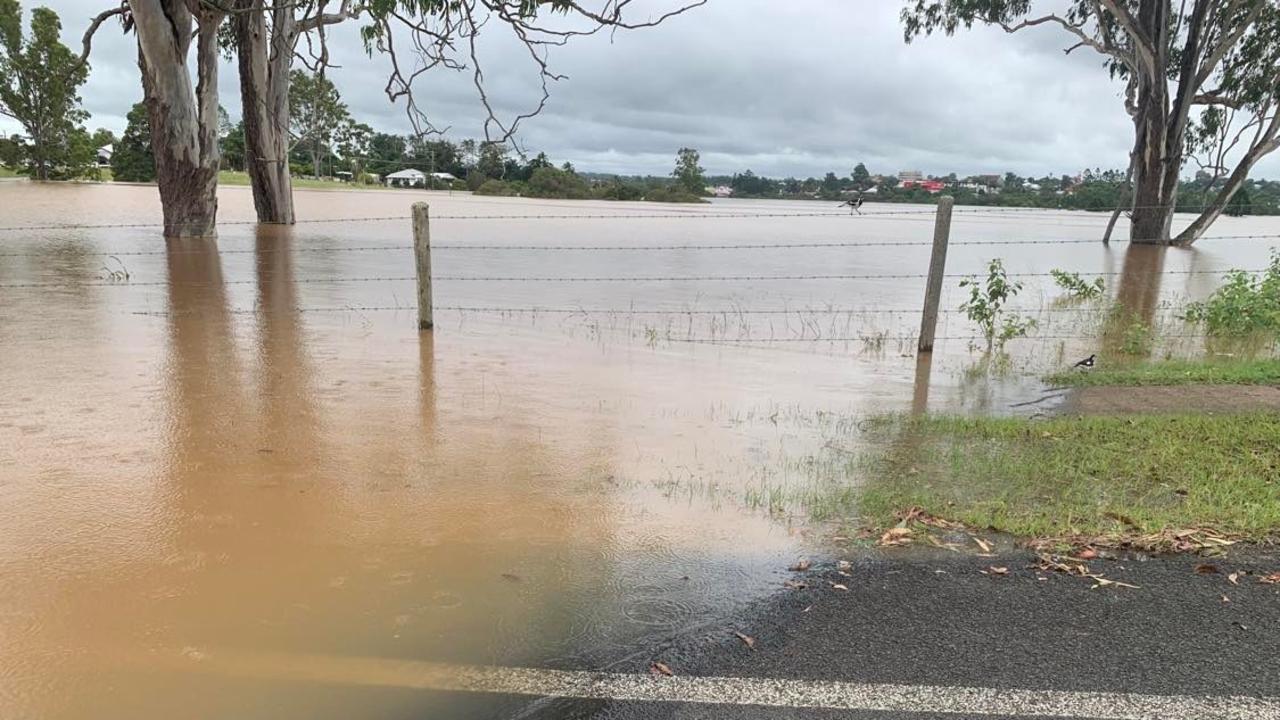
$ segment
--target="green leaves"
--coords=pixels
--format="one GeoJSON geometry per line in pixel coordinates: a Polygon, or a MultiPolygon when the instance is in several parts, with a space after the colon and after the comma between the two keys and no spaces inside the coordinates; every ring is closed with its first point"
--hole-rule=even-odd
{"type": "Polygon", "coordinates": [[[1025,335],[1038,324],[1033,319],[1005,313],[1004,305],[1021,291],[1022,283],[1009,280],[1001,260],[996,257],[988,263],[988,274],[985,284],[973,278],[962,280],[958,286],[970,288],[970,297],[958,308],[980,329],[987,341],[989,349],[1001,350],[1009,339],[1025,335]]]}
{"type": "Polygon", "coordinates": [[[13,118],[23,125],[29,142],[23,149],[26,162],[37,180],[77,174],[92,161],[92,149],[88,149],[87,133],[79,125],[88,115],[79,105],[78,89],[87,77],[88,69],[59,39],[61,24],[57,14],[46,8],[36,8],[31,13],[29,37],[24,38],[21,29],[21,8],[15,0],[0,0],[0,113],[13,118]]]}
{"type": "Polygon", "coordinates": [[[1274,336],[1280,332],[1280,251],[1273,251],[1269,267],[1261,277],[1255,277],[1247,272],[1236,270],[1227,274],[1225,283],[1206,300],[1189,304],[1183,318],[1191,322],[1202,323],[1211,335],[1238,337],[1260,333],[1274,336]]]}

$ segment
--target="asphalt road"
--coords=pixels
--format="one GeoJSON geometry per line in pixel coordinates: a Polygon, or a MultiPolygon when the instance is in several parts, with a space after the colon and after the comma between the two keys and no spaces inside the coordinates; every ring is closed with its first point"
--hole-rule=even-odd
{"type": "Polygon", "coordinates": [[[632,697],[624,700],[543,700],[526,705],[520,716],[533,718],[652,719],[734,718],[1123,717],[1280,717],[1280,701],[1250,705],[1249,698],[1280,698],[1280,585],[1262,584],[1259,577],[1280,570],[1280,555],[1254,550],[1219,558],[1185,557],[1091,561],[1090,570],[1138,587],[1097,587],[1089,579],[1035,569],[1035,556],[1018,553],[996,557],[943,553],[897,557],[892,552],[855,560],[846,577],[830,564],[800,574],[778,569],[779,593],[718,628],[684,637],[611,669],[641,683],[641,692],[630,691],[625,678],[596,680],[597,697],[632,697]],[[646,687],[695,678],[708,679],[707,683],[658,694],[646,687]],[[665,663],[676,678],[646,678],[651,660],[665,663]],[[1172,711],[1145,696],[1180,696],[1172,711]],[[992,705],[974,688],[1005,692],[992,705]],[[781,588],[788,578],[808,583],[803,590],[781,588]],[[755,639],[754,651],[732,633],[736,630],[755,639]],[[871,707],[911,708],[919,713],[859,709],[871,707]],[[824,707],[824,693],[848,695],[824,707]],[[1198,573],[1195,566],[1208,563],[1221,572],[1198,573]],[[697,697],[697,702],[671,701],[668,696],[697,697]],[[1007,567],[1007,574],[992,573],[990,566],[1007,567]],[[832,682],[861,684],[855,687],[823,685],[832,682]],[[1007,714],[992,714],[992,708],[1013,710],[1007,714]]]}

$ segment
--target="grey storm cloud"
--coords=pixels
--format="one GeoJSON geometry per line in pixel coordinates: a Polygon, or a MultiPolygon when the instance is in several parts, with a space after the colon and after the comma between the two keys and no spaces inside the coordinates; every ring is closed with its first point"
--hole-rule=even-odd
{"type": "MultiPolygon", "coordinates": [[[[748,169],[773,176],[847,174],[858,161],[879,173],[915,168],[932,173],[1014,172],[1038,175],[1125,166],[1132,131],[1120,101],[1121,86],[1108,78],[1099,56],[1081,50],[1066,56],[1066,36],[1047,27],[1010,35],[991,27],[904,43],[897,0],[713,0],[656,28],[579,38],[549,53],[551,68],[568,77],[551,85],[552,97],[543,113],[520,126],[519,145],[588,170],[630,173],[667,173],[679,146],[698,147],[710,172],[727,173],[748,169]]],[[[411,129],[402,105],[391,105],[383,91],[389,64],[384,57],[366,55],[355,22],[331,32],[332,77],[357,118],[385,132],[407,133],[411,129]]],[[[94,125],[122,130],[127,110],[141,95],[133,41],[107,25],[95,42],[91,78],[82,93],[94,125]]],[[[525,50],[505,36],[486,30],[480,50],[490,99],[502,117],[530,109],[538,100],[538,75],[525,50]]],[[[455,139],[483,136],[483,113],[469,74],[436,69],[423,76],[415,93],[434,123],[455,139]]],[[[76,48],[88,19],[105,5],[84,0],[44,0],[63,17],[66,42],[76,48]]],[[[235,118],[240,103],[234,65],[224,62],[220,77],[221,102],[235,118]]],[[[677,0],[640,0],[632,5],[642,14],[662,12],[677,0]]],[[[1280,160],[1262,166],[1263,176],[1280,160]]],[[[1042,2],[1048,10],[1061,2],[1042,2]]]]}

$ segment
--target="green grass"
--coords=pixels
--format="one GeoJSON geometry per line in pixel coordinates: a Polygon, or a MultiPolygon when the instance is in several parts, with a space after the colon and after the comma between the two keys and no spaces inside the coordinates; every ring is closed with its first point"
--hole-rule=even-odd
{"type": "Polygon", "coordinates": [[[883,528],[892,524],[895,513],[916,505],[939,517],[1030,538],[1059,538],[1075,536],[1139,536],[1185,528],[1207,528],[1256,540],[1278,537],[1280,526],[1280,413],[1252,413],[1233,415],[1203,415],[1062,418],[1043,421],[1008,418],[969,419],[945,417],[888,420],[878,430],[886,433],[884,448],[870,462],[871,476],[856,502],[863,521],[883,528]]]}
{"type": "Polygon", "coordinates": [[[1190,384],[1263,385],[1280,384],[1280,359],[1268,358],[1264,359],[1188,360],[1170,360],[1109,367],[1103,366],[1089,372],[1072,371],[1052,374],[1045,381],[1053,385],[1079,387],[1098,386],[1161,386],[1190,384]]]}
{"type": "Polygon", "coordinates": [[[19,173],[15,170],[2,165],[0,165],[0,178],[18,177],[19,173]]]}
{"type": "MultiPolygon", "coordinates": [[[[292,186],[297,189],[363,190],[378,189],[386,189],[385,186],[343,182],[335,180],[300,177],[292,177],[292,186]]],[[[224,170],[219,172],[219,183],[223,185],[238,186],[248,186],[251,182],[246,172],[224,170]]]]}

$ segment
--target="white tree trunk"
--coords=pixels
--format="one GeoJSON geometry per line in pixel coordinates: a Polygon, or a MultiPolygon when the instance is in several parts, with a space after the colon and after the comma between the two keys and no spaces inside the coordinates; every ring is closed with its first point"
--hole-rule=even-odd
{"type": "Polygon", "coordinates": [[[296,40],[295,22],[291,3],[279,3],[282,7],[273,9],[272,28],[268,29],[264,11],[253,11],[260,0],[240,0],[234,21],[240,78],[247,167],[259,222],[293,224],[295,219],[288,159],[288,143],[289,73],[296,40]]]}
{"type": "Polygon", "coordinates": [[[166,237],[216,237],[217,179],[219,164],[217,102],[218,28],[223,16],[193,0],[199,21],[196,54],[198,82],[193,89],[187,61],[197,17],[182,0],[129,0],[138,40],[140,66],[151,131],[166,237]]]}

